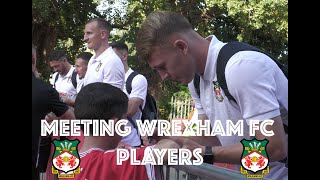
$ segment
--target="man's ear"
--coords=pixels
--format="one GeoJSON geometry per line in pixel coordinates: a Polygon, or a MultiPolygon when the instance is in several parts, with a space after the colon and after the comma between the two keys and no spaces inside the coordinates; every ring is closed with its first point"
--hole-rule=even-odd
{"type": "Polygon", "coordinates": [[[104,39],[108,39],[109,38],[109,34],[108,31],[104,30],[101,30],[101,38],[104,39]]]}
{"type": "Polygon", "coordinates": [[[174,43],[174,47],[175,47],[179,49],[185,54],[188,52],[188,45],[184,40],[178,39],[180,40],[176,40],[174,43]]]}
{"type": "Polygon", "coordinates": [[[127,61],[128,59],[128,52],[124,52],[123,55],[124,60],[127,61]]]}

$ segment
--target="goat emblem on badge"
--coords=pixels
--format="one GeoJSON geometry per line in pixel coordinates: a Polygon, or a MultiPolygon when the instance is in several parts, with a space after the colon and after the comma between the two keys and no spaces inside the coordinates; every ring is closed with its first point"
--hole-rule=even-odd
{"type": "Polygon", "coordinates": [[[224,99],[221,92],[221,87],[220,87],[218,82],[217,81],[213,81],[214,88],[215,98],[220,102],[222,102],[224,99]]]}

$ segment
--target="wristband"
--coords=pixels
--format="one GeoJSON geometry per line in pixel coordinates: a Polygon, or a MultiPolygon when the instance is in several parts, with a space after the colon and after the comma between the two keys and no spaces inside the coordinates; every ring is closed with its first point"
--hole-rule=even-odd
{"type": "Polygon", "coordinates": [[[203,157],[203,161],[204,163],[213,164],[214,160],[214,156],[212,152],[212,146],[207,146],[206,145],[205,150],[203,157]]]}

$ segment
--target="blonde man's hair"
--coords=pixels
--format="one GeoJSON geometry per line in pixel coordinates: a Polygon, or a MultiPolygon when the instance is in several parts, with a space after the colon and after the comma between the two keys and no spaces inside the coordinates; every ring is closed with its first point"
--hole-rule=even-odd
{"type": "Polygon", "coordinates": [[[138,58],[145,61],[148,61],[153,47],[160,46],[165,43],[168,37],[174,33],[185,32],[192,30],[192,27],[188,20],[182,15],[178,13],[167,11],[156,11],[151,13],[150,13],[142,24],[140,29],[137,35],[136,45],[138,58]]]}
{"type": "Polygon", "coordinates": [[[110,32],[112,29],[110,24],[106,19],[100,18],[94,18],[92,19],[86,22],[88,23],[85,24],[88,24],[92,22],[97,22],[97,27],[100,29],[106,30],[108,33],[109,35],[110,33],[110,32]]]}

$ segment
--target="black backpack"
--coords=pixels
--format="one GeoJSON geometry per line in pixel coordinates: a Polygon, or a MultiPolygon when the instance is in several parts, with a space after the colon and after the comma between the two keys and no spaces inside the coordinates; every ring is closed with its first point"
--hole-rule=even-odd
{"type": "MultiPolygon", "coordinates": [[[[220,86],[224,92],[226,97],[230,100],[236,102],[235,100],[229,92],[228,89],[225,77],[225,71],[226,65],[229,59],[236,53],[240,51],[249,51],[247,50],[253,51],[257,51],[265,54],[269,56],[279,67],[287,78],[288,78],[288,67],[283,64],[282,64],[270,54],[248,44],[241,42],[235,42],[237,41],[228,43],[221,48],[217,59],[217,64],[216,68],[217,76],[217,80],[220,86]]],[[[200,99],[200,75],[196,74],[193,81],[196,92],[200,99]]],[[[284,125],[285,132],[288,133],[288,127],[286,124],[282,124],[284,125]]]]}
{"type": "MultiPolygon", "coordinates": [[[[75,70],[74,70],[71,76],[71,81],[75,89],[77,88],[77,83],[76,76],[77,74],[75,70]]],[[[53,85],[55,89],[55,84],[58,79],[59,74],[57,72],[57,75],[55,77],[54,85],[53,85]]]]}
{"type": "MultiPolygon", "coordinates": [[[[160,118],[158,116],[158,110],[156,102],[154,97],[148,91],[146,97],[145,107],[142,110],[142,106],[140,104],[139,108],[142,112],[142,116],[141,118],[142,122],[145,120],[149,120],[149,121],[160,118]]],[[[135,71],[133,71],[129,76],[126,81],[126,90],[130,95],[132,88],[132,81],[135,76],[139,74],[135,71]]]]}

